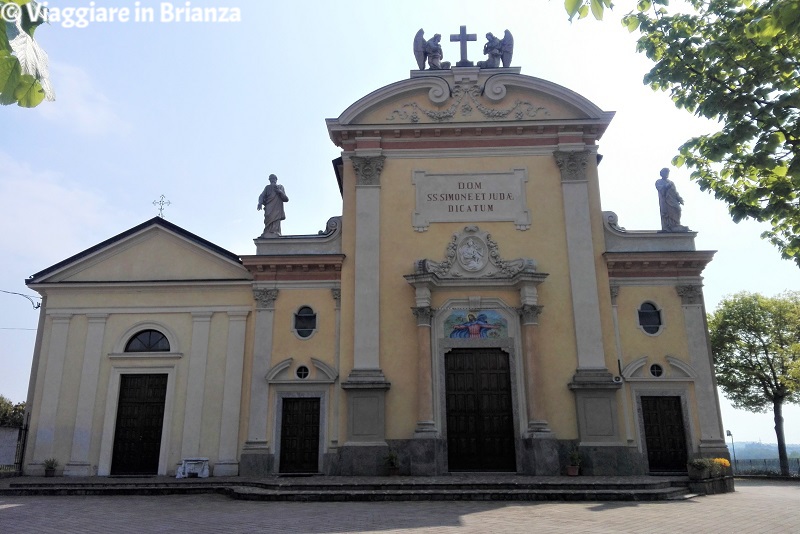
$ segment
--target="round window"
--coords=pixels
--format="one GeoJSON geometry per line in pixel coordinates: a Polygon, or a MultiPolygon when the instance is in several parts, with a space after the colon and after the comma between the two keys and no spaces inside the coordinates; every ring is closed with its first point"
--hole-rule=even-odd
{"type": "Polygon", "coordinates": [[[658,364],[652,364],[650,367],[650,372],[653,377],[658,377],[662,376],[664,371],[663,370],[662,366],[658,364]]]}
{"type": "Polygon", "coordinates": [[[296,371],[296,376],[300,379],[305,379],[309,376],[310,372],[307,366],[299,366],[296,371]]]}

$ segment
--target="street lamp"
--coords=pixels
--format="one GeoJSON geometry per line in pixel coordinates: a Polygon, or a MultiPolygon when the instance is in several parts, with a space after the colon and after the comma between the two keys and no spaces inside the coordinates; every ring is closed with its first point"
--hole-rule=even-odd
{"type": "Polygon", "coordinates": [[[726,435],[731,437],[731,442],[733,455],[734,463],[734,469],[736,466],[736,458],[734,441],[732,432],[730,430],[726,430],[726,435]]]}

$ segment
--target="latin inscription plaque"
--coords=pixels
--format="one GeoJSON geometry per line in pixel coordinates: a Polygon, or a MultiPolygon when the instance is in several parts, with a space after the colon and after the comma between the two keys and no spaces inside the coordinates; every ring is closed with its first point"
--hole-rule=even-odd
{"type": "Polygon", "coordinates": [[[513,222],[518,230],[527,230],[531,223],[530,213],[526,205],[525,186],[528,180],[526,169],[515,169],[507,172],[464,173],[460,174],[435,174],[424,171],[414,171],[412,180],[415,187],[416,199],[415,211],[412,217],[412,224],[417,232],[425,231],[432,222],[463,222],[506,221],[513,222]]]}

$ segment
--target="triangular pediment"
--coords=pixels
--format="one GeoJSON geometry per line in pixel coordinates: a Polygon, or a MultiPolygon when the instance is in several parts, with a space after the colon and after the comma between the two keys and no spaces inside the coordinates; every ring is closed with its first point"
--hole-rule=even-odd
{"type": "Polygon", "coordinates": [[[135,282],[250,279],[250,275],[237,256],[171,223],[155,218],[84,251],[35,275],[28,280],[28,284],[52,283],[135,282]]]}

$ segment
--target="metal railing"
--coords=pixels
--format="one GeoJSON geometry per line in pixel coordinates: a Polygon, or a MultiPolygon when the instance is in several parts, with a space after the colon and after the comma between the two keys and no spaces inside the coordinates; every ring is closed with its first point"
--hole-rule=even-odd
{"type": "MultiPolygon", "coordinates": [[[[769,459],[736,459],[732,464],[734,475],[761,474],[780,474],[780,465],[778,457],[769,459]]],[[[800,476],[800,458],[789,458],[789,470],[791,474],[800,476]]]]}

